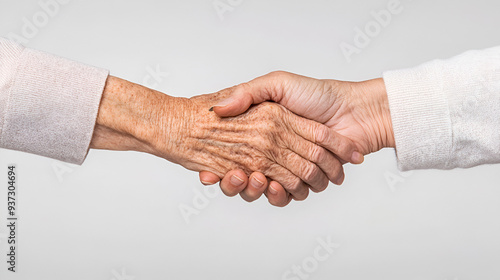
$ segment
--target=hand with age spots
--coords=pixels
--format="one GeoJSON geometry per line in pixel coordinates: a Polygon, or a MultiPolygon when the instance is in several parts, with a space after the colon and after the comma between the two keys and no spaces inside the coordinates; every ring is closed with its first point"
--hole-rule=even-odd
{"type": "MultiPolygon", "coordinates": [[[[175,145],[178,151],[176,161],[188,169],[208,171],[222,178],[229,170],[238,170],[245,176],[229,178],[236,184],[245,182],[240,180],[253,173],[250,182],[251,187],[242,192],[242,197],[251,197],[268,188],[268,179],[279,182],[290,195],[287,199],[304,200],[310,190],[317,192],[324,190],[330,181],[340,184],[343,179],[343,171],[339,160],[329,151],[315,143],[326,139],[333,140],[330,147],[348,161],[354,151],[354,144],[349,140],[338,135],[331,129],[319,123],[297,116],[279,104],[266,102],[252,107],[244,113],[236,117],[221,118],[208,109],[230,95],[234,89],[227,89],[218,93],[199,96],[191,98],[189,108],[185,111],[191,113],[185,118],[189,121],[186,131],[178,134],[182,136],[175,145]]],[[[234,195],[230,192],[224,192],[228,195],[234,195]]]]}
{"type": "MultiPolygon", "coordinates": [[[[395,147],[387,96],[383,79],[378,79],[361,82],[345,82],[333,80],[320,80],[284,72],[274,72],[243,84],[234,87],[231,97],[214,106],[214,112],[222,117],[235,116],[244,112],[253,104],[257,104],[269,100],[276,102],[298,115],[325,125],[337,133],[335,138],[315,138],[320,140],[317,144],[330,151],[329,159],[318,157],[318,162],[328,163],[337,170],[341,170],[340,164],[348,162],[355,163],[363,163],[363,155],[377,151],[385,147],[395,147]],[[345,137],[355,144],[355,150],[348,146],[338,145],[337,140],[345,137]]],[[[264,193],[271,204],[278,206],[285,206],[291,201],[289,191],[279,181],[269,178],[267,183],[257,191],[252,186],[264,181],[265,173],[255,172],[247,177],[248,172],[241,170],[235,169],[225,175],[221,182],[221,188],[226,195],[233,196],[239,193],[246,201],[252,201],[257,199],[264,193]]],[[[205,171],[200,173],[200,179],[205,185],[214,184],[219,181],[220,175],[205,171]]],[[[342,183],[341,178],[332,182],[342,183]]]]}
{"type": "MultiPolygon", "coordinates": [[[[338,158],[348,161],[356,148],[352,141],[339,135],[333,130],[322,124],[297,116],[279,104],[266,102],[252,107],[236,117],[220,118],[211,108],[231,95],[236,88],[227,89],[216,93],[197,96],[189,99],[171,97],[162,93],[113,77],[109,77],[101,103],[91,148],[143,151],[161,157],[194,171],[204,171],[220,178],[232,170],[238,170],[242,177],[232,176],[234,184],[242,183],[251,174],[250,187],[240,194],[246,199],[254,197],[268,188],[269,181],[279,182],[289,195],[282,197],[283,193],[270,194],[270,200],[274,203],[286,199],[302,200],[307,197],[310,189],[317,192],[325,189],[329,181],[340,183],[343,179],[343,170],[338,158]],[[326,150],[323,146],[334,151],[337,156],[326,150]]],[[[224,191],[228,195],[235,195],[230,191],[224,191]]]]}

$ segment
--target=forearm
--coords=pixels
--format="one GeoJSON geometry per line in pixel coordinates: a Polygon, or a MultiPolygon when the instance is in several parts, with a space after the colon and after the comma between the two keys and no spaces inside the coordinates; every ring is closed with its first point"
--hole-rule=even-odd
{"type": "Polygon", "coordinates": [[[173,97],[164,94],[119,78],[110,76],[107,81],[100,104],[95,127],[90,147],[94,149],[119,150],[129,150],[149,153],[169,159],[171,150],[166,140],[159,154],[160,146],[158,136],[165,132],[170,138],[177,138],[176,133],[180,130],[175,127],[181,125],[182,121],[181,117],[185,99],[173,97]]]}

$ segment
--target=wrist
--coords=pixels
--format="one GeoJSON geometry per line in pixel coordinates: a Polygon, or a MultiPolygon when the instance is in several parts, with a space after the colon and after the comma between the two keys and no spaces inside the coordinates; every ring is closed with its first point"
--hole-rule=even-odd
{"type": "Polygon", "coordinates": [[[358,107],[364,112],[360,113],[364,116],[364,122],[368,131],[370,131],[369,136],[370,146],[372,147],[370,152],[375,152],[383,148],[391,147],[395,147],[394,136],[387,93],[384,81],[381,77],[377,79],[369,80],[358,83],[358,97],[363,101],[359,102],[363,105],[358,107]]]}
{"type": "Polygon", "coordinates": [[[371,103],[375,114],[374,122],[374,126],[377,127],[378,135],[379,140],[381,144],[380,148],[395,148],[395,144],[393,128],[387,92],[384,81],[382,78],[366,81],[364,82],[368,91],[365,93],[373,98],[371,103]]]}
{"type": "Polygon", "coordinates": [[[172,150],[165,139],[170,137],[174,137],[178,135],[178,130],[174,125],[179,124],[179,117],[176,116],[174,108],[179,98],[174,98],[161,93],[124,80],[110,76],[107,81],[100,104],[93,136],[90,147],[96,149],[119,150],[128,150],[144,152],[164,157],[172,150]],[[162,139],[159,135],[164,135],[162,139]],[[161,153],[159,148],[161,146],[161,153]]]}

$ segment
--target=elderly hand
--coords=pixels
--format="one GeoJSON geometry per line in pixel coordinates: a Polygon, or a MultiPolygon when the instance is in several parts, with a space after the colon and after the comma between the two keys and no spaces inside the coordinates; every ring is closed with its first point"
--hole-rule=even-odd
{"type": "MultiPolygon", "coordinates": [[[[255,186],[248,189],[243,195],[252,196],[268,188],[268,182],[266,177],[278,182],[298,201],[307,198],[309,188],[315,191],[320,191],[326,188],[329,180],[339,183],[343,176],[341,164],[333,154],[315,143],[328,147],[344,158],[350,158],[355,149],[354,144],[349,139],[340,136],[327,126],[299,117],[275,103],[264,103],[253,107],[243,114],[233,118],[221,118],[209,109],[224,99],[229,97],[233,89],[224,90],[217,93],[197,96],[190,99],[174,98],[114,77],[110,76],[102,99],[91,147],[96,148],[138,150],[160,156],[194,171],[208,171],[222,178],[229,170],[238,169],[245,177],[254,171],[262,173],[252,177],[255,186]]],[[[234,185],[246,183],[238,176],[228,178],[234,185]]],[[[291,199],[277,195],[273,200],[291,199]]],[[[227,195],[232,195],[232,191],[225,191],[227,195]]]]}
{"type": "MultiPolygon", "coordinates": [[[[365,155],[379,150],[385,147],[394,147],[394,139],[387,97],[383,80],[379,79],[362,82],[345,82],[333,80],[320,80],[284,72],[274,72],[235,87],[234,91],[230,98],[223,101],[214,107],[214,111],[219,115],[224,117],[237,115],[243,112],[252,104],[256,104],[268,100],[277,102],[296,114],[324,124],[354,142],[358,151],[365,155]]],[[[227,174],[221,183],[221,188],[226,192],[245,191],[246,185],[234,186],[228,178],[236,174],[243,176],[242,171],[234,170],[227,174]]],[[[205,182],[217,183],[217,177],[208,172],[200,172],[200,178],[205,182]]],[[[271,182],[270,186],[282,197],[286,197],[286,191],[276,182],[271,182]]],[[[354,154],[351,162],[358,163],[363,162],[363,155],[354,154]]],[[[278,203],[270,201],[273,205],[282,206],[286,205],[291,200],[283,199],[278,203]]],[[[251,199],[257,198],[261,195],[257,193],[251,199]]],[[[329,149],[334,153],[337,151],[329,149]]],[[[243,177],[246,183],[247,178],[243,177]]]]}

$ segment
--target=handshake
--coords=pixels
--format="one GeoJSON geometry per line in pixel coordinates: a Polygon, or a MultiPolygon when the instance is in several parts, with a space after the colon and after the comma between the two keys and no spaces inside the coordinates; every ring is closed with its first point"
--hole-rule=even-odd
{"type": "Polygon", "coordinates": [[[362,82],[347,82],[332,80],[320,80],[284,72],[274,72],[245,83],[215,93],[186,98],[177,98],[113,77],[108,77],[99,109],[96,125],[91,143],[91,149],[132,150],[150,153],[181,165],[188,169],[199,172],[201,182],[206,186],[220,182],[221,190],[228,196],[240,195],[246,202],[254,201],[264,194],[272,205],[285,206],[292,200],[305,200],[309,191],[318,192],[324,191],[330,182],[339,185],[344,181],[343,163],[361,164],[365,155],[395,145],[385,84],[381,78],[362,82]]]}

